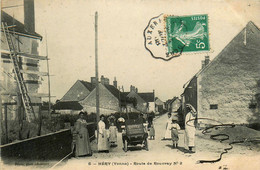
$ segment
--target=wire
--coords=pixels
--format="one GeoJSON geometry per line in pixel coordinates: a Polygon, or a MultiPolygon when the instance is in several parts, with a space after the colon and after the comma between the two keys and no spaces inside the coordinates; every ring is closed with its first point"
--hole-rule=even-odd
{"type": "MultiPolygon", "coordinates": [[[[260,137],[256,137],[254,138],[250,138],[242,140],[230,142],[228,143],[230,147],[224,149],[224,150],[220,155],[218,159],[212,160],[198,160],[197,163],[214,163],[219,162],[222,158],[223,154],[229,153],[227,152],[232,149],[233,149],[233,144],[249,142],[258,142],[260,141],[260,137]]],[[[220,123],[220,124],[209,126],[211,127],[206,127],[202,132],[202,134],[211,133],[207,130],[217,127],[228,127],[233,128],[237,126],[234,124],[224,124],[221,122],[213,119],[207,118],[194,118],[196,119],[191,119],[185,123],[186,125],[191,126],[193,125],[188,124],[188,122],[202,119],[203,120],[209,120],[214,121],[220,123]]],[[[230,136],[226,134],[222,133],[218,133],[220,134],[210,135],[210,139],[215,140],[220,140],[220,144],[221,143],[224,141],[229,140],[230,136]],[[219,137],[222,137],[222,139],[217,138],[219,137]]],[[[195,127],[194,125],[193,127],[195,127]]]]}

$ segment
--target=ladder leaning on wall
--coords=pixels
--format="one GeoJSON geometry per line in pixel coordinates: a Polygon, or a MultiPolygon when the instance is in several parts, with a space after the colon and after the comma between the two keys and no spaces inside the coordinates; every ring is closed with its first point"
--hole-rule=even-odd
{"type": "Polygon", "coordinates": [[[17,53],[15,49],[15,47],[13,43],[12,36],[9,31],[9,28],[6,23],[2,22],[2,29],[7,42],[10,53],[10,57],[13,65],[14,67],[14,71],[17,83],[22,97],[23,105],[25,110],[26,116],[26,118],[28,122],[32,122],[32,120],[35,120],[35,114],[31,103],[30,98],[28,94],[27,88],[24,81],[20,68],[18,62],[17,53]]]}

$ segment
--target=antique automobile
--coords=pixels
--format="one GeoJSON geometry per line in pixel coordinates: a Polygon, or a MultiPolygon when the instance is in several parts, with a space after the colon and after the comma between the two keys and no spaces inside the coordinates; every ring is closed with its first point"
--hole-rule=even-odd
{"type": "Polygon", "coordinates": [[[148,133],[147,133],[143,124],[143,120],[141,119],[130,119],[125,121],[125,129],[122,133],[122,136],[124,148],[123,148],[126,153],[129,145],[135,146],[139,144],[142,145],[148,152],[148,143],[147,141],[148,133]]]}

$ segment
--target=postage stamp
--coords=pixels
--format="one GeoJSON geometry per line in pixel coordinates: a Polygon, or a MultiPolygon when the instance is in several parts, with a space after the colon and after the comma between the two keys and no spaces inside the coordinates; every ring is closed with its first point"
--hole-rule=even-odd
{"type": "Polygon", "coordinates": [[[150,53],[154,58],[161,59],[167,61],[175,57],[179,57],[184,53],[189,53],[206,52],[210,51],[209,35],[208,22],[208,15],[206,14],[185,16],[176,16],[160,14],[160,15],[151,19],[148,24],[144,31],[145,47],[150,53]]]}

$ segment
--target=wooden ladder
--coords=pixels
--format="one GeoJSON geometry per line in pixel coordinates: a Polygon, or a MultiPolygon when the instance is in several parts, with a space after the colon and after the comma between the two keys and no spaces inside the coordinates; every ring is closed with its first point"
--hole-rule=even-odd
{"type": "Polygon", "coordinates": [[[12,63],[14,67],[14,71],[16,79],[22,98],[24,109],[25,107],[26,118],[28,122],[33,122],[31,121],[35,120],[35,114],[33,108],[31,104],[30,98],[28,94],[27,88],[24,81],[20,68],[18,62],[17,51],[16,53],[15,47],[13,42],[12,37],[9,31],[9,28],[6,23],[2,22],[2,29],[4,33],[8,46],[10,52],[10,56],[12,63]]]}

